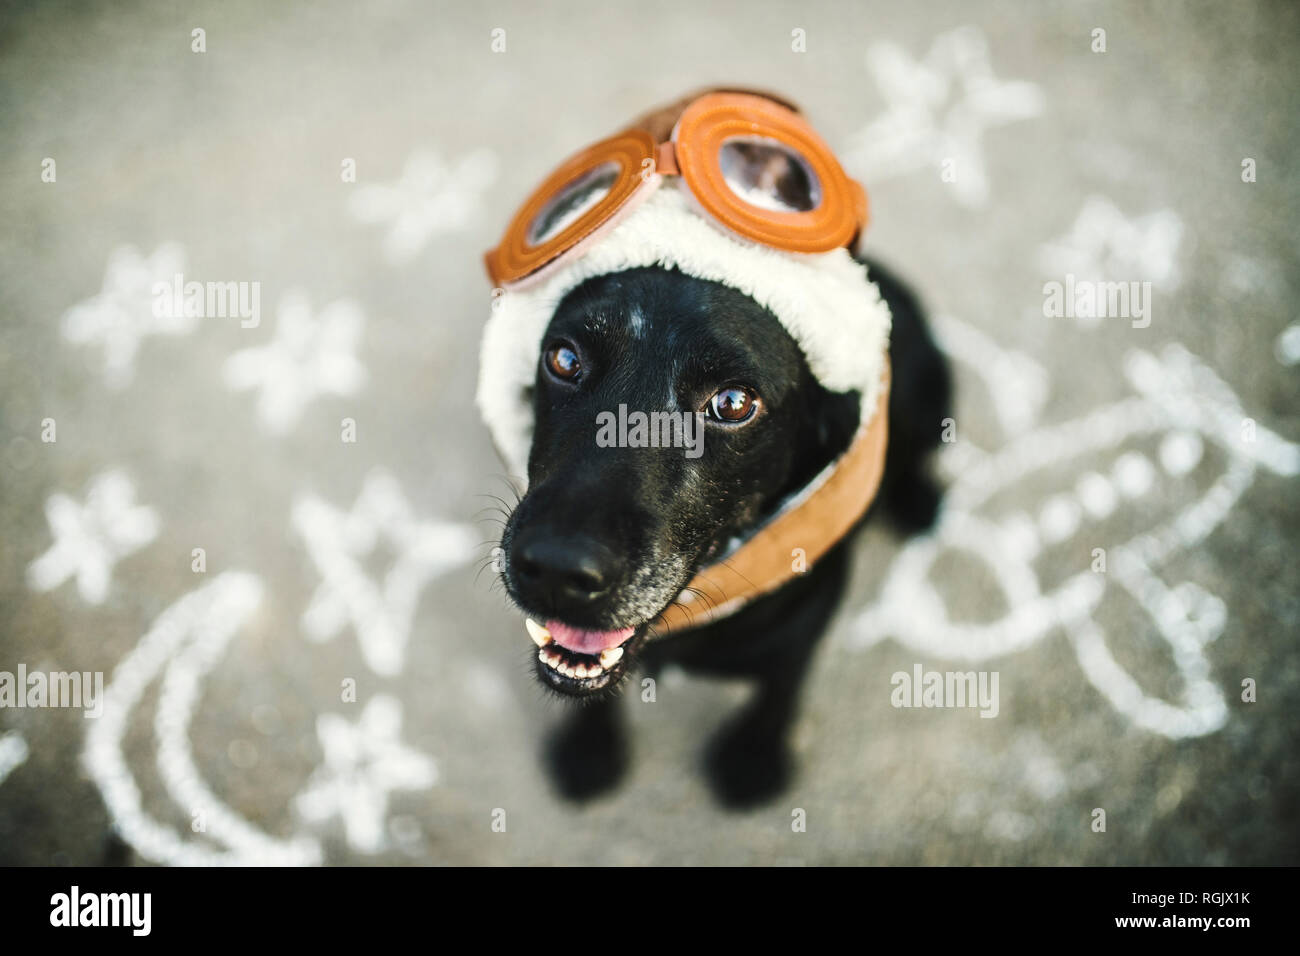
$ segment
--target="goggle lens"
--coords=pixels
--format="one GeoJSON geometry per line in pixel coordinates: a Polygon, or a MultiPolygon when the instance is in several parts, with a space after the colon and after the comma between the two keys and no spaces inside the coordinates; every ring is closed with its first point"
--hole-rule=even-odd
{"type": "Polygon", "coordinates": [[[811,211],[821,204],[821,185],[815,172],[801,155],[775,138],[755,136],[737,136],[725,140],[719,150],[719,166],[726,184],[737,197],[751,206],[770,211],[790,213],[811,211]]]}
{"type": "Polygon", "coordinates": [[[562,188],[542,209],[533,219],[527,232],[526,241],[529,246],[537,247],[552,239],[580,219],[610,193],[621,175],[621,165],[616,161],[611,160],[600,164],[581,175],[562,188]]]}

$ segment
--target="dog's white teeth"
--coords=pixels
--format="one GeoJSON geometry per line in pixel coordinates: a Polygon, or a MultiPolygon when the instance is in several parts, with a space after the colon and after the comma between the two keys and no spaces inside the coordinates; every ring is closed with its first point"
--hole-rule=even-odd
{"type": "Polygon", "coordinates": [[[544,647],[552,641],[552,637],[546,628],[538,624],[530,618],[526,618],[525,623],[528,634],[535,644],[540,648],[544,647]]]}
{"type": "MultiPolygon", "coordinates": [[[[576,680],[593,679],[599,677],[609,669],[609,664],[603,665],[583,660],[572,664],[559,649],[559,645],[550,646],[552,642],[547,634],[547,640],[539,646],[538,659],[555,672],[576,680]]],[[[602,661],[616,662],[621,656],[621,649],[616,649],[618,653],[611,655],[607,650],[602,656],[602,661]]],[[[533,628],[545,634],[545,629],[538,627],[530,621],[530,632],[537,641],[533,628]]]]}
{"type": "Polygon", "coordinates": [[[624,652],[622,646],[605,649],[600,653],[600,663],[604,669],[611,669],[622,657],[624,652]]]}

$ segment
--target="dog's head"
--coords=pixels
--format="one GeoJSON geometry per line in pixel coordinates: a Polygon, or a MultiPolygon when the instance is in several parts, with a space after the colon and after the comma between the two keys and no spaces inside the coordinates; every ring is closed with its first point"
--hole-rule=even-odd
{"type": "Polygon", "coordinates": [[[677,599],[697,571],[762,522],[789,493],[801,487],[848,445],[859,422],[859,394],[829,391],[819,383],[798,345],[774,314],[735,288],[653,265],[589,278],[562,298],[544,333],[532,391],[533,436],[528,461],[528,491],[509,517],[502,540],[505,589],[523,612],[546,628],[552,639],[538,654],[537,673],[544,684],[568,695],[583,696],[607,691],[620,681],[657,616],[677,599]]]}

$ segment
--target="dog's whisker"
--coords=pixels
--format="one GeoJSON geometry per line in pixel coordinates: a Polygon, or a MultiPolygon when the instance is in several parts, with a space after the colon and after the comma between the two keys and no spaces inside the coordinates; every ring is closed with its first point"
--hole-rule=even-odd
{"type": "Polygon", "coordinates": [[[675,598],[670,601],[670,606],[675,606],[681,608],[687,615],[690,626],[694,626],[695,610],[689,605],[675,598]]]}
{"type": "MultiPolygon", "coordinates": [[[[499,496],[491,493],[476,493],[473,497],[485,498],[489,498],[497,502],[508,511],[512,508],[509,502],[499,496]]],[[[518,498],[516,498],[516,505],[518,502],[518,498]]]]}
{"type": "Polygon", "coordinates": [[[701,589],[690,585],[689,585],[682,590],[690,593],[699,599],[707,603],[711,609],[717,606],[717,602],[709,595],[701,589]]]}
{"type": "Polygon", "coordinates": [[[724,560],[719,563],[724,567],[741,577],[751,588],[757,589],[757,585],[745,575],[734,567],[729,561],[724,560]]]}
{"type": "Polygon", "coordinates": [[[491,476],[500,480],[507,486],[514,498],[516,506],[522,500],[522,496],[516,484],[516,480],[513,476],[509,476],[501,473],[496,473],[491,476]]]}
{"type": "Polygon", "coordinates": [[[707,574],[700,572],[696,577],[702,582],[710,586],[717,592],[717,596],[710,598],[715,601],[715,606],[725,603],[728,598],[726,589],[711,579],[707,574]]]}

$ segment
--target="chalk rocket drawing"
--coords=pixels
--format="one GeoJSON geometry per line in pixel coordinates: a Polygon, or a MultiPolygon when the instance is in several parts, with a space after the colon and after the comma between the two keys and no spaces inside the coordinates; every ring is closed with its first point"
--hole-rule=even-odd
{"type": "MultiPolygon", "coordinates": [[[[1069,637],[1084,675],[1115,709],[1144,729],[1172,738],[1196,737],[1219,730],[1227,719],[1226,702],[1211,674],[1204,647],[1221,633],[1228,615],[1222,600],[1193,582],[1169,583],[1159,574],[1171,559],[1202,542],[1225,518],[1262,468],[1278,476],[1300,475],[1300,447],[1250,420],[1227,384],[1183,347],[1169,344],[1157,355],[1136,348],[1126,355],[1123,372],[1137,394],[1095,408],[1077,419],[1050,426],[1020,421],[1011,441],[994,452],[982,452],[962,440],[945,453],[952,478],[937,527],[908,543],[892,561],[877,600],[852,621],[847,644],[861,649],[891,638],[917,653],[947,660],[983,662],[1026,649],[1059,630],[1069,637]],[[1183,685],[1179,701],[1149,695],[1112,654],[1095,614],[1116,588],[1128,593],[1150,617],[1156,633],[1167,643],[1183,685]],[[1208,444],[1220,448],[1226,461],[1220,474],[1168,518],[1114,540],[1103,541],[1098,523],[1126,502],[1141,502],[1163,477],[1185,479],[1201,464],[1208,444]],[[957,552],[982,562],[1002,590],[1007,611],[994,621],[954,621],[931,575],[938,561],[957,552]],[[1049,470],[1066,468],[1076,460],[1072,486],[1040,500],[1031,516],[1016,488],[1049,470]],[[1076,543],[1081,570],[1049,587],[1035,562],[1044,549],[1076,543]],[[1098,574],[1087,561],[1094,547],[1105,550],[1106,571],[1098,574]],[[990,500],[1007,491],[1015,510],[999,510],[990,500]],[[1155,462],[1136,447],[1144,440],[1159,443],[1155,462]]],[[[998,361],[975,361],[992,394],[1005,393],[1008,408],[1023,396],[1027,407],[1041,408],[1043,370],[1026,356],[1004,352],[998,361]]],[[[947,317],[936,324],[947,344],[974,343],[988,358],[998,347],[967,324],[947,317]]],[[[969,348],[951,349],[959,361],[969,348]]]]}

